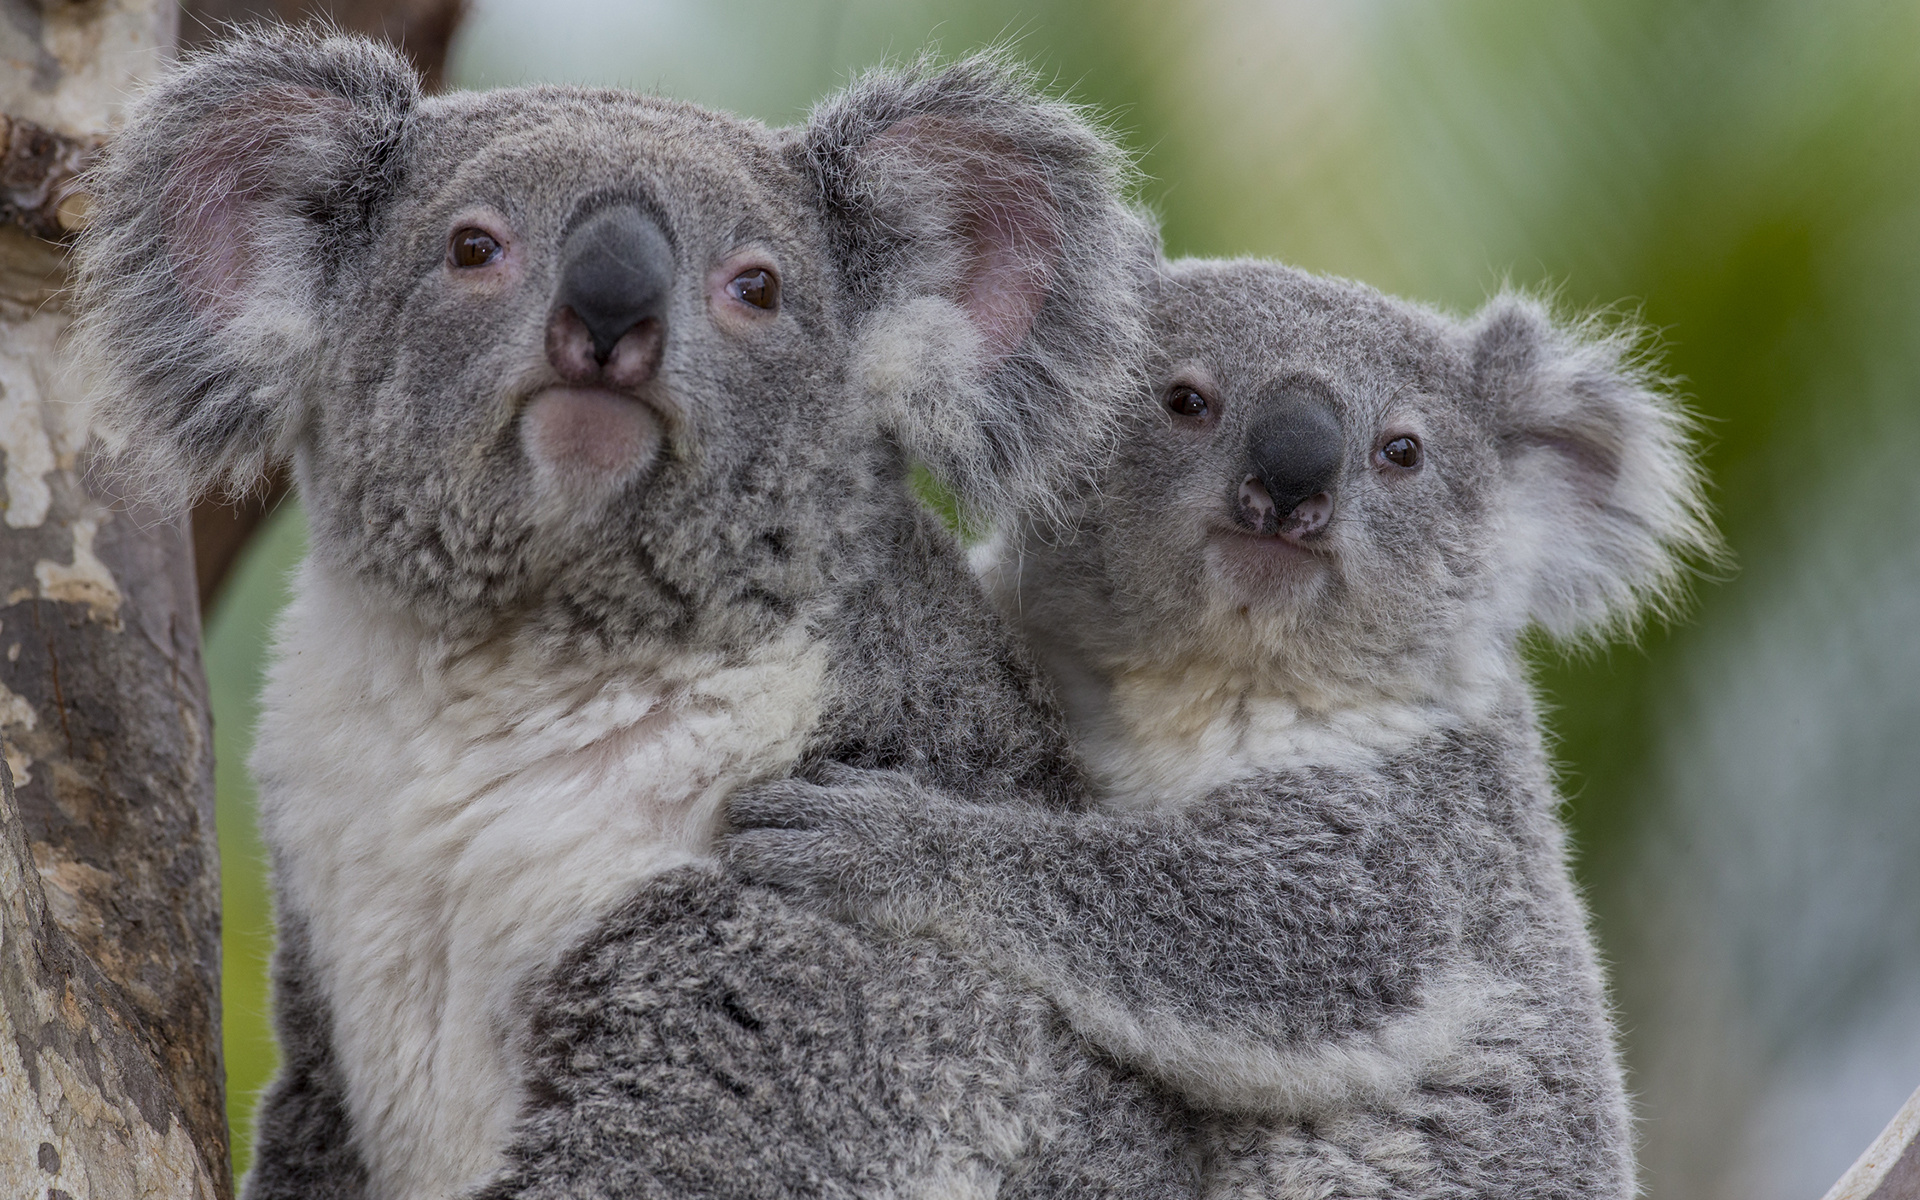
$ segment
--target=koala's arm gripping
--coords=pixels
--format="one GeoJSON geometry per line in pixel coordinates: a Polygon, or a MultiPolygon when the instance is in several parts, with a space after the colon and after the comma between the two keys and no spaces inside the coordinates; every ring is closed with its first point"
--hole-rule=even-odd
{"type": "MultiPolygon", "coordinates": [[[[1302,772],[1266,777],[1222,790],[1175,814],[1066,816],[1017,803],[982,804],[958,800],[897,773],[834,769],[820,783],[786,780],[736,797],[726,857],[746,877],[811,895],[862,921],[938,937],[1053,997],[1083,1036],[1204,1103],[1279,1112],[1309,1109],[1403,1086],[1423,1055],[1440,1052],[1462,1018],[1446,995],[1462,911],[1459,833],[1475,825],[1476,798],[1454,778],[1412,779],[1389,772],[1302,772]]],[[[1447,770],[1428,759],[1421,773],[1447,770]]]]}

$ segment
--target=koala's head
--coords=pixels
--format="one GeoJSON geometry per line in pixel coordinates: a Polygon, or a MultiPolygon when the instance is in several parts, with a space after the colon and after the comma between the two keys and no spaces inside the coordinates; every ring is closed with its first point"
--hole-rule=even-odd
{"type": "Polygon", "coordinates": [[[1040,639],[1109,673],[1213,664],[1333,704],[1359,696],[1432,697],[1458,685],[1512,677],[1519,635],[1531,624],[1564,641],[1615,631],[1673,591],[1688,555],[1714,553],[1684,414],[1633,364],[1631,336],[1585,324],[1558,324],[1538,301],[1503,295],[1466,323],[1359,286],[1261,262],[1186,262],[1166,266],[1155,303],[1150,383],[1114,461],[1080,503],[1073,537],[1015,532],[997,550],[988,578],[1040,639]]]}
{"type": "Polygon", "coordinates": [[[874,74],[788,131],[623,91],[536,88],[424,98],[404,59],[364,39],[256,32],[185,64],[138,104],[92,181],[99,202],[78,251],[83,348],[101,371],[94,418],[137,480],[176,503],[213,488],[244,489],[277,457],[294,457],[318,555],[439,621],[480,623],[523,612],[588,637],[748,635],[789,617],[823,586],[870,512],[903,506],[904,463],[917,456],[969,503],[987,509],[1050,490],[1085,453],[1138,351],[1150,236],[1120,197],[1120,157],[1071,107],[1036,96],[1020,74],[991,59],[874,74]]]}

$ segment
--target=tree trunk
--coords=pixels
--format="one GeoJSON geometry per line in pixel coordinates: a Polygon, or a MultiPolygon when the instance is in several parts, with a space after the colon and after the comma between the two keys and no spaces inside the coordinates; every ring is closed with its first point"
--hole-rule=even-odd
{"type": "Polygon", "coordinates": [[[1826,1195],[1825,1200],[1917,1200],[1920,1196],[1920,1091],[1916,1091],[1875,1141],[1826,1195]]]}
{"type": "Polygon", "coordinates": [[[192,565],[184,522],[119,504],[85,469],[89,431],[75,406],[82,385],[62,354],[64,248],[52,239],[85,219],[85,199],[71,177],[111,128],[127,95],[169,59],[177,14],[168,0],[0,0],[0,106],[6,155],[0,162],[0,448],[5,458],[4,522],[0,531],[0,886],[0,1194],[51,1200],[179,1196],[223,1200],[231,1194],[219,1028],[219,896],[209,728],[192,565]]]}

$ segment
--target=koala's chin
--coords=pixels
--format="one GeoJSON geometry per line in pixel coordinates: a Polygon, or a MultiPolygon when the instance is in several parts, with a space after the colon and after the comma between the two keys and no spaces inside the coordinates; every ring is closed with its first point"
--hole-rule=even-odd
{"type": "Polygon", "coordinates": [[[535,521],[545,527],[564,527],[595,519],[613,498],[651,477],[660,456],[664,433],[660,416],[649,404],[631,396],[605,389],[562,386],[543,389],[530,399],[520,417],[520,442],[533,468],[535,487],[535,521]]]}
{"type": "Polygon", "coordinates": [[[1257,611],[1263,615],[1306,606],[1319,593],[1331,568],[1330,550],[1323,545],[1274,536],[1261,536],[1234,530],[1208,531],[1203,551],[1207,577],[1220,588],[1221,597],[1242,616],[1257,611]]]}

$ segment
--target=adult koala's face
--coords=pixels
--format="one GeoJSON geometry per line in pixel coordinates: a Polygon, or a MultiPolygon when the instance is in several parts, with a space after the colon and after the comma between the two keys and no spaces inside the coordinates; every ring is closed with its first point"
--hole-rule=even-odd
{"type": "Polygon", "coordinates": [[[470,605],[498,610],[559,586],[586,625],[675,627],[712,612],[716,582],[770,620],[787,617],[816,581],[837,516],[872,488],[880,416],[848,382],[852,319],[810,179],[768,129],[692,107],[619,93],[538,89],[423,100],[411,122],[406,167],[323,321],[348,386],[329,390],[313,408],[302,483],[326,552],[407,594],[458,595],[470,605]]]}
{"type": "Polygon", "coordinates": [[[1153,306],[1150,388],[1118,454],[1082,508],[1079,535],[1050,550],[1030,540],[1026,549],[1081,606],[1094,598],[1116,615],[1104,622],[1023,594],[1048,624],[1068,633],[1116,670],[1198,660],[1275,677],[1304,694],[1423,696],[1470,677],[1532,620],[1566,636],[1601,625],[1671,579],[1674,547],[1701,545],[1697,489],[1680,416],[1626,364],[1622,339],[1557,326],[1531,301],[1500,299],[1469,324],[1343,281],[1317,278],[1276,264],[1245,261],[1169,263],[1153,306]]]}
{"type": "Polygon", "coordinates": [[[273,457],[295,457],[319,556],[432,618],[477,627],[528,616],[564,635],[617,642],[641,635],[738,641],[792,618],[834,575],[880,510],[902,510],[906,455],[917,455],[967,500],[984,507],[1040,491],[1086,451],[1137,358],[1150,238],[1117,193],[1118,155],[1069,107],[1037,97],[1018,74],[992,59],[872,75],[788,131],[627,92],[537,88],[423,99],[404,61],[373,42],[281,32],[251,33],[188,63],[141,101],[96,175],[97,217],[79,247],[82,336],[104,373],[94,415],[165,499],[250,483],[273,457]]]}

